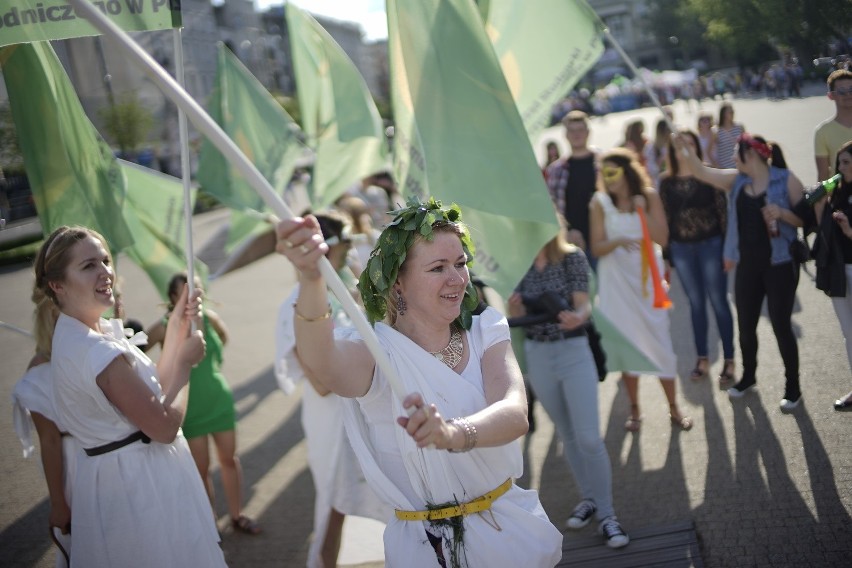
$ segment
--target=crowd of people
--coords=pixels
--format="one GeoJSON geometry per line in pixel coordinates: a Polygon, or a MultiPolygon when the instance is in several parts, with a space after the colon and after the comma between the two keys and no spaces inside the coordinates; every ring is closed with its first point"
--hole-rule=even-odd
{"type": "MultiPolygon", "coordinates": [[[[658,99],[665,104],[670,104],[677,100],[694,101],[700,108],[702,101],[731,96],[764,96],[771,100],[780,100],[793,97],[801,97],[806,78],[804,70],[796,57],[746,69],[718,71],[700,74],[695,70],[654,72],[643,68],[639,71],[658,99]]],[[[654,104],[641,81],[617,74],[606,84],[599,84],[594,88],[579,88],[556,103],[551,111],[551,125],[558,124],[571,110],[581,110],[591,115],[601,115],[650,106],[654,104]]]]}
{"type": "MultiPolygon", "coordinates": [[[[810,193],[787,166],[780,146],[734,122],[734,107],[723,104],[716,126],[710,115],[700,115],[696,130],[677,128],[671,114],[657,124],[653,141],[645,138],[642,122],[629,124],[622,146],[602,152],[589,146],[590,122],[585,112],[571,111],[563,120],[570,153],[560,157],[557,146],[549,144],[543,174],[564,230],[542,248],[506,303],[508,318],[482,300],[471,280],[472,240],[458,207],[412,198],[403,206],[386,176],[376,177],[340,200],[338,208],[283,221],[275,227],[276,249],[298,270],[298,286],[282,304],[276,328],[275,374],[287,394],[303,381],[302,418],[316,493],[309,566],[335,566],[346,514],[386,521],[385,558],[390,566],[555,565],[561,557],[562,535],[547,516],[536,494],[513,483],[524,471],[519,441],[529,430],[528,386],[554,423],[581,497],[564,526],[579,530],[595,519],[604,544],[615,549],[631,541],[615,514],[610,459],[600,434],[597,382],[609,372],[619,372],[629,401],[627,432],[642,429],[639,389],[642,374],[658,377],[668,404],[668,421],[678,430],[689,431],[695,422],[678,405],[676,357],[669,328],[667,280],[674,273],[687,295],[696,356],[690,379],[701,382],[710,376],[707,299],[715,317],[724,356],[716,378],[735,402],[757,386],[757,325],[764,299],[786,373],[780,409],[792,413],[802,401],[798,349],[791,318],[802,261],[800,228],[813,230],[817,287],[830,296],[852,361],[852,74],[842,69],[829,76],[828,91],[837,113],[816,129],[815,158],[822,185],[810,193]],[[375,338],[366,338],[352,328],[337,302],[329,297],[320,261],[327,258],[374,324],[375,338]],[[606,320],[633,347],[633,356],[617,353],[595,328],[606,320]],[[735,269],[734,294],[741,363],[737,371],[727,274],[735,269]],[[510,340],[510,325],[522,331],[515,346],[510,340]],[[525,364],[522,374],[512,347],[521,350],[525,364]],[[394,215],[379,233],[381,211],[394,215]]],[[[16,428],[26,449],[32,451],[31,424],[38,435],[50,500],[49,525],[65,539],[58,566],[71,557],[75,566],[223,566],[210,473],[209,442],[216,447],[232,530],[256,535],[261,527],[241,512],[241,467],[237,455],[234,401],[220,368],[227,329],[219,316],[202,305],[202,289],[177,274],[169,285],[169,311],[143,335],[127,333],[115,306],[117,281],[107,243],[100,234],[84,227],[60,227],[47,237],[34,263],[35,356],[14,392],[16,428]],[[144,352],[156,344],[162,347],[156,364],[144,352]]],[[[836,411],[852,410],[851,391],[834,401],[836,411]]]]}

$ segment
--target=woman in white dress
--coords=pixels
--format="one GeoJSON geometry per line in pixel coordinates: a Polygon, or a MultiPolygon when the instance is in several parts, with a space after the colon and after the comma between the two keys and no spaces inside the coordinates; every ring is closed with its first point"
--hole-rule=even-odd
{"type": "MultiPolygon", "coordinates": [[[[337,564],[345,515],[355,515],[385,522],[390,511],[368,486],[344,429],[343,418],[343,401],[304,369],[296,353],[296,341],[294,327],[294,306],[300,290],[298,286],[281,305],[276,324],[276,355],[274,369],[279,386],[288,395],[293,393],[299,383],[303,383],[301,421],[307,444],[308,463],[315,486],[314,528],[307,561],[308,568],[333,567],[337,564]]],[[[352,245],[348,237],[348,222],[342,215],[331,213],[317,213],[317,217],[325,240],[329,247],[327,258],[349,288],[354,289],[355,281],[346,265],[347,257],[352,245]]],[[[337,300],[332,297],[334,327],[351,327],[351,323],[337,300]]]]}
{"type": "MultiPolygon", "coordinates": [[[[641,244],[643,234],[637,207],[642,207],[646,212],[649,234],[654,243],[655,258],[645,261],[657,263],[659,274],[663,273],[661,247],[667,243],[668,227],[660,197],[652,187],[634,153],[618,147],[603,155],[601,174],[603,186],[594,196],[590,204],[590,226],[591,254],[598,258],[599,291],[597,300],[599,309],[611,322],[618,322],[620,330],[647,359],[659,378],[669,404],[669,414],[672,424],[685,430],[692,428],[692,420],[681,413],[676,402],[676,361],[669,330],[669,316],[667,311],[653,307],[653,291],[647,267],[643,268],[641,244]]],[[[629,431],[639,431],[642,419],[638,399],[638,375],[648,369],[614,369],[610,367],[611,371],[620,370],[631,405],[630,415],[624,427],[629,431]]]]}
{"type": "MultiPolygon", "coordinates": [[[[226,566],[207,498],[180,427],[186,407],[186,387],[191,367],[203,357],[204,346],[200,331],[190,334],[190,320],[199,316],[198,290],[190,301],[187,288],[173,313],[161,358],[157,366],[125,338],[121,320],[106,320],[99,317],[114,304],[112,259],[102,235],[82,227],[60,227],[49,235],[35,261],[35,287],[59,308],[57,319],[35,317],[42,332],[52,335],[53,398],[57,420],[80,444],[72,489],[74,500],[71,517],[74,539],[71,567],[102,568],[121,566],[147,567],[226,566]]],[[[37,305],[37,312],[47,308],[43,302],[37,305]]]]}
{"type": "Polygon", "coordinates": [[[282,221],[277,228],[278,249],[298,268],[300,289],[295,308],[296,350],[301,363],[331,391],[344,398],[346,430],[368,482],[381,499],[395,509],[384,533],[386,565],[419,568],[442,566],[554,566],[561,557],[562,534],[549,522],[536,493],[514,486],[513,479],[522,475],[523,459],[518,440],[528,429],[523,381],[511,350],[507,321],[490,307],[478,316],[471,316],[477,302],[467,267],[473,252],[468,231],[458,222],[459,208],[442,208],[439,202],[420,203],[415,198],[386,226],[358,286],[369,318],[374,321],[379,343],[400,377],[406,399],[399,400],[362,339],[352,330],[334,331],[326,285],[316,263],[329,251],[313,216],[282,221]]]}

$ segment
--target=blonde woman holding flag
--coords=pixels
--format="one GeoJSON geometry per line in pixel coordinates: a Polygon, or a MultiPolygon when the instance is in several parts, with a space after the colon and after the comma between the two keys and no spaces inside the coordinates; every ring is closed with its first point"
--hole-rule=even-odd
{"type": "Polygon", "coordinates": [[[73,565],[91,568],[189,566],[222,567],[225,563],[207,496],[180,427],[186,409],[186,386],[191,368],[203,357],[204,345],[200,330],[190,335],[190,321],[199,317],[200,301],[185,288],[176,305],[158,365],[125,338],[122,321],[102,319],[101,315],[114,305],[112,259],[103,236],[87,228],[62,226],[51,233],[36,256],[34,294],[37,299],[37,336],[51,337],[51,367],[54,378],[52,393],[57,421],[86,450],[78,453],[72,487],[73,565]],[[46,310],[52,310],[52,317],[38,317],[46,310]]]}

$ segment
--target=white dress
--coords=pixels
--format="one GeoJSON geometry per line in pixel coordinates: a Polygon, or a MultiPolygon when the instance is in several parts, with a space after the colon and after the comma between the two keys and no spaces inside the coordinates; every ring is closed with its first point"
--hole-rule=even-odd
{"type": "MultiPolygon", "coordinates": [[[[301,420],[307,444],[308,462],[316,491],[314,512],[313,535],[308,554],[307,567],[312,568],[322,566],[320,554],[332,508],[344,514],[370,518],[384,522],[390,513],[388,506],[378,498],[367,483],[344,429],[342,398],[332,393],[321,397],[306,378],[295,352],[295,335],[293,327],[294,312],[293,305],[298,298],[298,285],[291,295],[281,304],[276,325],[276,354],[274,370],[280,388],[288,395],[294,391],[298,383],[303,383],[301,420]]],[[[333,298],[335,326],[352,326],[346,315],[333,298]]]]}
{"type": "MultiPolygon", "coordinates": [[[[71,566],[84,568],[225,566],[209,501],[183,435],[179,432],[171,444],[135,442],[99,456],[89,456],[79,450],[72,492],[74,498],[72,517],[74,544],[71,566]]],[[[54,332],[51,363],[54,374],[54,401],[58,420],[78,441],[81,448],[93,448],[123,439],[139,430],[108,401],[95,379],[116,357],[124,356],[156,397],[163,398],[154,363],[126,339],[119,320],[100,320],[101,335],[76,319],[61,313],[54,332]]]]}
{"type": "MultiPolygon", "coordinates": [[[[609,321],[615,323],[620,331],[656,368],[654,374],[662,378],[674,378],[676,374],[676,358],[671,340],[668,310],[653,308],[653,285],[649,276],[643,280],[642,269],[642,255],[640,250],[629,251],[621,246],[598,259],[598,286],[597,307],[609,321]]],[[[642,239],[641,223],[637,212],[619,212],[608,193],[598,192],[593,195],[603,209],[607,240],[622,237],[633,239],[642,239]]],[[[664,270],[661,247],[654,243],[655,260],[661,275],[664,270]]],[[[620,371],[640,374],[648,370],[618,369],[610,367],[609,371],[620,371]]]]}
{"type": "MultiPolygon", "coordinates": [[[[391,507],[402,510],[425,510],[428,504],[441,504],[452,501],[466,502],[488,493],[510,478],[519,478],[523,472],[523,457],[518,440],[499,447],[479,448],[463,453],[452,453],[442,450],[419,450],[405,430],[396,424],[396,417],[407,415],[381,370],[376,368],[370,389],[364,397],[345,400],[345,424],[351,441],[368,481],[376,492],[391,507]]],[[[446,418],[467,416],[487,407],[480,364],[484,352],[494,344],[510,340],[507,319],[489,307],[481,316],[475,316],[468,337],[470,352],[469,363],[460,375],[391,327],[377,322],[374,330],[398,373],[407,393],[418,392],[446,418]]],[[[508,492],[497,499],[489,511],[464,517],[464,565],[473,567],[488,566],[508,566],[553,567],[561,558],[562,535],[550,522],[535,492],[512,485],[508,492]]],[[[437,530],[424,521],[403,521],[391,514],[384,535],[386,566],[413,568],[434,568],[438,562],[426,534],[426,529],[437,530]]],[[[358,340],[357,331],[351,329],[338,332],[339,337],[358,340]]],[[[444,558],[450,560],[449,539],[443,538],[444,558]]]]}
{"type": "MultiPolygon", "coordinates": [[[[36,412],[55,423],[61,433],[67,431],[57,419],[53,401],[52,376],[50,363],[43,363],[29,369],[14,387],[12,395],[14,428],[22,444],[24,457],[29,457],[34,450],[33,439],[34,426],[30,413],[36,412]]],[[[79,445],[73,436],[65,434],[62,438],[63,468],[63,485],[66,502],[70,509],[72,503],[71,486],[73,482],[75,467],[79,445]]],[[[68,554],[71,552],[71,534],[63,535],[55,529],[54,534],[68,554]]],[[[63,568],[67,566],[64,556],[57,549],[56,560],[56,568],[63,568]]]]}

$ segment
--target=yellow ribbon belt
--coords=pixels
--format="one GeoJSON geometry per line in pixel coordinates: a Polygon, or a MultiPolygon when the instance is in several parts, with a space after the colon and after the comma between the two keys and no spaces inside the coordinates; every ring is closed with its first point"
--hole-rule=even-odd
{"type": "Polygon", "coordinates": [[[417,511],[411,511],[395,510],[396,517],[401,520],[408,521],[420,521],[445,519],[460,516],[465,516],[487,510],[491,508],[493,502],[508,491],[512,485],[512,479],[510,478],[493,490],[469,502],[437,509],[417,511]]]}

